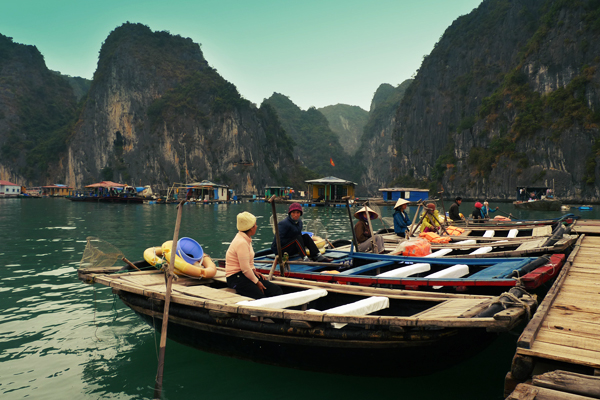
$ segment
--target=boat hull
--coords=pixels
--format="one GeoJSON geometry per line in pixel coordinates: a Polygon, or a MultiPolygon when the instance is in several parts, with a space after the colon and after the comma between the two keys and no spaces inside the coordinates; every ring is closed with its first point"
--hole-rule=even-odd
{"type": "Polygon", "coordinates": [[[545,200],[525,201],[517,201],[513,202],[514,207],[518,209],[532,210],[537,211],[561,211],[562,202],[558,200],[553,200],[543,199],[545,200]]]}
{"type": "MultiPolygon", "coordinates": [[[[362,327],[349,332],[332,329],[308,329],[291,327],[289,321],[279,320],[269,323],[233,317],[215,317],[205,310],[199,310],[172,302],[169,313],[168,337],[180,343],[203,351],[273,365],[318,372],[365,376],[400,377],[424,375],[452,366],[474,355],[490,344],[497,335],[480,328],[463,329],[445,328],[408,330],[404,332],[392,332],[388,330],[366,330],[362,327]]],[[[121,291],[118,296],[146,322],[157,330],[161,330],[163,309],[146,297],[121,291]]]]}

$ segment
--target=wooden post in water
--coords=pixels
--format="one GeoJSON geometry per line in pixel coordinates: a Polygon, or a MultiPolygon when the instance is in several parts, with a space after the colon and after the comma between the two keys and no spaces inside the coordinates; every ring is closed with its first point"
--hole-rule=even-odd
{"type": "Polygon", "coordinates": [[[279,234],[277,217],[275,201],[275,194],[267,201],[271,203],[272,208],[273,218],[277,248],[277,256],[279,261],[280,269],[280,274],[283,278],[285,270],[285,262],[283,261],[282,252],[281,242],[279,234]]]}
{"type": "Polygon", "coordinates": [[[171,252],[171,257],[168,268],[165,272],[167,281],[166,284],[165,301],[163,313],[163,318],[159,351],[158,364],[158,368],[155,382],[154,399],[159,399],[161,398],[164,363],[166,346],[170,299],[172,285],[174,265],[179,231],[183,204],[186,202],[183,200],[178,204],[178,209],[175,228],[173,238],[171,252]]]}

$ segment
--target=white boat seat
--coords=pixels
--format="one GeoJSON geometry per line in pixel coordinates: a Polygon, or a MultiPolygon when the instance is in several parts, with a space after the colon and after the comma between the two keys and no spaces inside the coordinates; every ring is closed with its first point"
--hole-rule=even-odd
{"type": "Polygon", "coordinates": [[[447,254],[453,251],[453,249],[449,248],[446,248],[435,251],[435,252],[425,256],[425,258],[440,257],[442,257],[447,254]]]}
{"type": "Polygon", "coordinates": [[[482,247],[468,254],[473,255],[482,254],[486,254],[492,251],[494,249],[490,246],[484,246],[486,247],[482,247]]]}
{"type": "MultiPolygon", "coordinates": [[[[307,311],[320,312],[330,314],[347,315],[351,316],[366,315],[389,307],[389,297],[373,296],[358,301],[340,306],[325,310],[319,310],[311,309],[307,311]]],[[[348,324],[345,323],[332,323],[334,328],[339,329],[348,324]]]]}
{"type": "Polygon", "coordinates": [[[510,229],[508,234],[507,237],[510,238],[516,238],[518,234],[519,231],[516,229],[510,229]]]}
{"type": "Polygon", "coordinates": [[[431,268],[430,264],[424,263],[415,264],[398,268],[376,275],[376,277],[407,277],[418,273],[425,272],[429,271],[431,268]]]}
{"type": "Polygon", "coordinates": [[[236,303],[238,305],[243,305],[256,307],[275,308],[284,308],[302,305],[318,298],[326,296],[328,292],[324,289],[310,289],[307,290],[270,297],[254,300],[247,300],[236,303]]]}
{"type": "Polygon", "coordinates": [[[495,231],[493,230],[488,230],[484,233],[483,237],[489,238],[494,237],[495,233],[495,231]]]}
{"type": "MultiPolygon", "coordinates": [[[[464,264],[458,264],[429,275],[425,278],[459,278],[468,275],[469,271],[468,266],[464,264]]],[[[443,286],[434,286],[433,289],[439,289],[443,286]]]]}
{"type": "Polygon", "coordinates": [[[470,239],[468,240],[461,241],[457,244],[462,245],[467,245],[476,244],[477,242],[477,241],[473,239],[470,239]]]}

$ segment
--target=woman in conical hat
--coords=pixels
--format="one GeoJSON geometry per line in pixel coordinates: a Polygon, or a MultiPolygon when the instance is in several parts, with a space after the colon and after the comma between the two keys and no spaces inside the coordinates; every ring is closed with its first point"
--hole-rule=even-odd
{"type": "Polygon", "coordinates": [[[405,238],[407,229],[411,223],[411,221],[406,211],[409,201],[401,198],[396,203],[394,207],[395,211],[393,215],[394,225],[394,231],[396,235],[405,238]]]}
{"type": "Polygon", "coordinates": [[[355,234],[358,244],[358,252],[365,252],[384,253],[384,248],[383,237],[375,234],[371,237],[371,230],[368,224],[367,212],[371,221],[380,217],[375,211],[368,207],[361,207],[354,215],[358,220],[354,227],[355,234]]]}

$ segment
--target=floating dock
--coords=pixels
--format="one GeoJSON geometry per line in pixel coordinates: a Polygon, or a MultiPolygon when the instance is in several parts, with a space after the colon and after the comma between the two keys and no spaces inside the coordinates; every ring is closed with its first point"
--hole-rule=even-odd
{"type": "Polygon", "coordinates": [[[600,221],[578,221],[577,230],[581,235],[557,279],[518,340],[516,353],[513,359],[511,370],[506,376],[504,390],[508,400],[525,399],[579,400],[600,398],[600,257],[600,236],[587,235],[600,235],[600,221]]]}

